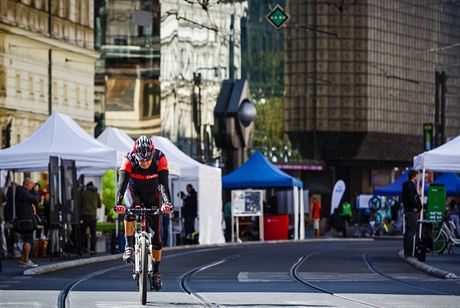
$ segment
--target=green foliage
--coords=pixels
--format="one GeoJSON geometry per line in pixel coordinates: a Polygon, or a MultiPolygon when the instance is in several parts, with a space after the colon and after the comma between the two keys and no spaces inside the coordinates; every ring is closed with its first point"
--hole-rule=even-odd
{"type": "Polygon", "coordinates": [[[105,174],[102,179],[102,202],[107,210],[107,216],[113,219],[116,218],[116,214],[113,210],[113,209],[115,202],[115,185],[114,170],[107,170],[105,174]]]}
{"type": "Polygon", "coordinates": [[[263,100],[263,99],[256,103],[257,114],[255,122],[254,149],[260,150],[265,156],[273,162],[278,162],[301,161],[301,157],[299,152],[293,148],[288,136],[283,132],[283,114],[282,97],[274,97],[272,98],[263,100]]]}

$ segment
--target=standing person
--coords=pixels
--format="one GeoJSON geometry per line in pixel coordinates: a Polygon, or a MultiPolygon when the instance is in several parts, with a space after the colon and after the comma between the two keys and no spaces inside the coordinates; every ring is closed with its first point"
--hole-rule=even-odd
{"type": "Polygon", "coordinates": [[[449,217],[453,224],[454,224],[455,228],[454,232],[457,237],[460,237],[460,221],[459,216],[460,206],[459,199],[453,198],[449,203],[448,205],[449,217]]]}
{"type": "Polygon", "coordinates": [[[421,203],[420,198],[417,191],[416,184],[418,177],[418,172],[415,170],[410,170],[408,174],[409,180],[403,183],[401,198],[404,208],[404,219],[405,223],[404,242],[404,253],[406,257],[410,256],[414,256],[415,248],[415,241],[417,229],[417,219],[418,213],[421,209],[421,203]]]}
{"type": "Polygon", "coordinates": [[[186,195],[184,199],[184,203],[183,214],[185,222],[184,221],[185,227],[184,225],[186,236],[186,237],[189,236],[195,232],[195,227],[194,227],[196,216],[197,218],[197,193],[191,184],[187,184],[186,189],[188,193],[188,195],[186,195]]]}
{"type": "Polygon", "coordinates": [[[80,217],[81,225],[81,230],[82,238],[86,237],[86,230],[89,226],[90,230],[91,241],[90,244],[90,252],[91,256],[95,256],[96,240],[96,233],[97,213],[97,209],[101,207],[101,199],[96,187],[94,185],[91,181],[86,184],[86,189],[80,193],[81,207],[80,217]]]}
{"type": "Polygon", "coordinates": [[[23,186],[16,186],[16,191],[14,196],[15,200],[15,217],[12,216],[13,210],[13,190],[11,186],[7,192],[7,206],[6,210],[9,214],[9,220],[14,219],[15,231],[21,234],[24,242],[20,259],[19,266],[24,268],[35,267],[39,266],[30,260],[30,253],[34,243],[34,229],[36,228],[34,214],[37,212],[35,207],[38,203],[38,196],[33,189],[34,183],[31,178],[26,177],[23,182],[23,186]]]}
{"type": "Polygon", "coordinates": [[[319,224],[321,217],[321,205],[319,201],[316,197],[313,196],[311,200],[312,205],[312,209],[313,227],[315,231],[316,237],[316,238],[320,238],[320,224],[319,224]]]}
{"type": "Polygon", "coordinates": [[[229,202],[226,202],[224,208],[225,228],[225,238],[226,242],[231,242],[232,240],[231,236],[232,230],[232,206],[231,201],[227,201],[229,202]]]}
{"type": "MultiPolygon", "coordinates": [[[[115,211],[119,214],[125,214],[127,208],[143,204],[146,208],[159,207],[159,184],[163,185],[165,189],[164,193],[167,200],[162,204],[160,209],[163,214],[168,214],[172,211],[173,207],[171,202],[169,186],[169,175],[167,159],[163,152],[155,148],[153,142],[147,136],[141,136],[136,140],[132,151],[126,155],[120,168],[120,177],[117,189],[115,211]],[[126,207],[122,203],[124,198],[126,207]]],[[[159,290],[163,287],[159,270],[162,253],[163,242],[161,236],[162,230],[161,218],[159,215],[153,216],[147,215],[147,222],[149,227],[155,231],[152,237],[152,248],[153,271],[151,285],[154,289],[159,290]]],[[[135,223],[136,219],[135,215],[125,215],[124,219],[125,237],[126,244],[123,259],[126,262],[132,262],[134,253],[134,239],[135,223]]]]}
{"type": "Polygon", "coordinates": [[[6,195],[3,190],[4,189],[0,188],[0,259],[6,258],[7,254],[7,246],[5,234],[4,210],[6,203],[6,195]]]}
{"type": "Polygon", "coordinates": [[[352,208],[350,203],[348,202],[344,202],[341,207],[341,216],[343,217],[345,224],[344,233],[344,237],[346,238],[349,225],[351,221],[352,213],[352,208]]]}

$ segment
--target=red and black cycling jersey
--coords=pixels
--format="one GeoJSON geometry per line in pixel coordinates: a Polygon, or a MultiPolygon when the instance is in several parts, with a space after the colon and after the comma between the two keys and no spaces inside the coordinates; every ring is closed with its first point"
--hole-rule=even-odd
{"type": "Polygon", "coordinates": [[[162,184],[165,188],[168,199],[170,199],[168,176],[169,175],[167,158],[160,150],[155,149],[151,165],[147,169],[143,169],[139,164],[132,152],[129,152],[124,159],[120,168],[120,175],[119,184],[117,190],[117,196],[116,203],[121,204],[127,187],[129,184],[130,189],[140,194],[149,194],[158,192],[158,185],[162,184]]]}

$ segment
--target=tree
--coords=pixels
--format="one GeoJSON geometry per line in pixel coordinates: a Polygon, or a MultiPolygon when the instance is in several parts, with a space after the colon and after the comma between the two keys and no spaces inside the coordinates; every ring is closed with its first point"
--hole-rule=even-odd
{"type": "Polygon", "coordinates": [[[254,145],[254,150],[259,150],[270,160],[275,163],[279,162],[300,161],[301,159],[300,153],[295,148],[294,150],[288,136],[284,133],[283,126],[283,118],[282,97],[273,97],[269,99],[262,99],[256,102],[257,116],[255,122],[254,145]]]}

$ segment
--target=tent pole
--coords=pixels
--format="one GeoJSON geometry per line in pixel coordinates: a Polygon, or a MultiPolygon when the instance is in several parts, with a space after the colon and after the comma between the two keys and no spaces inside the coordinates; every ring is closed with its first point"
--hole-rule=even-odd
{"type": "Polygon", "coordinates": [[[300,238],[302,241],[305,237],[305,228],[304,209],[304,202],[303,189],[299,189],[300,195],[300,215],[299,213],[300,219],[300,238]]]}
{"type": "Polygon", "coordinates": [[[295,186],[293,187],[294,201],[294,240],[298,240],[299,238],[299,207],[298,188],[295,186]]]}
{"type": "MultiPolygon", "coordinates": [[[[119,230],[119,219],[118,214],[115,221],[115,235],[117,240],[118,240],[119,230]]],[[[117,168],[115,168],[114,171],[114,179],[113,179],[115,183],[115,192],[117,188],[117,168]]],[[[114,197],[117,198],[117,196],[114,197]]]]}
{"type": "Polygon", "coordinates": [[[12,170],[12,183],[11,181],[12,189],[12,195],[13,213],[13,222],[16,218],[16,189],[15,176],[15,172],[16,171],[12,170]]]}
{"type": "MultiPolygon", "coordinates": [[[[424,192],[425,184],[425,178],[426,170],[427,169],[423,168],[422,175],[422,183],[421,200],[421,208],[419,220],[423,220],[424,200],[424,196],[425,196],[424,192]]],[[[422,226],[420,223],[419,232],[419,238],[423,237],[422,236],[422,226]]]]}

